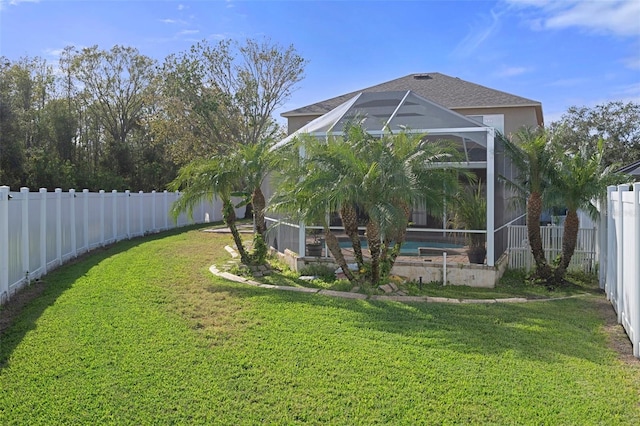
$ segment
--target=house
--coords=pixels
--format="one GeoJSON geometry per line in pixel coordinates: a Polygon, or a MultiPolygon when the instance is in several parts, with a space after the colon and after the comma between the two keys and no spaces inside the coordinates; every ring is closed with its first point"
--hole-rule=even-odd
{"type": "MultiPolygon", "coordinates": [[[[507,249],[507,224],[524,220],[524,212],[510,207],[509,202],[512,195],[500,177],[512,178],[515,171],[505,153],[497,133],[510,134],[525,126],[537,127],[543,124],[542,106],[539,102],[485,87],[439,73],[411,75],[283,113],[288,120],[289,135],[275,146],[283,146],[300,134],[308,134],[321,138],[331,135],[340,135],[345,124],[357,117],[367,132],[374,135],[405,130],[422,134],[429,140],[445,139],[456,143],[464,159],[454,166],[472,171],[483,185],[487,202],[487,228],[471,232],[486,234],[486,266],[495,271],[499,260],[507,249]]],[[[417,253],[442,252],[444,247],[454,254],[454,247],[468,230],[452,230],[447,217],[430,217],[427,206],[414,206],[409,237],[417,253]]],[[[272,235],[269,244],[298,253],[305,253],[305,224],[279,226],[279,236],[272,235]]],[[[271,218],[281,222],[283,218],[271,218]]]]}

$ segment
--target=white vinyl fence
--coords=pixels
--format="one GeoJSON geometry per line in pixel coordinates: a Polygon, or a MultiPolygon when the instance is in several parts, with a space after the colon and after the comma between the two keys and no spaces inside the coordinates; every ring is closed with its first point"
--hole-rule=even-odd
{"type": "Polygon", "coordinates": [[[192,221],[183,213],[176,222],[169,215],[170,206],[181,194],[170,192],[106,192],[92,193],[87,190],[62,192],[61,188],[49,193],[44,188],[37,192],[29,192],[29,188],[21,188],[20,192],[11,192],[8,186],[0,186],[0,304],[4,304],[19,289],[31,280],[41,277],[51,270],[87,251],[122,240],[189,224],[221,220],[221,203],[217,201],[213,203],[203,202],[194,211],[192,221]]]}
{"type": "MultiPolygon", "coordinates": [[[[532,256],[527,234],[527,229],[526,225],[510,225],[508,228],[508,240],[509,268],[518,269],[533,270],[535,266],[535,262],[532,256]]],[[[578,238],[575,251],[569,266],[569,270],[578,270],[590,273],[596,271],[597,259],[597,229],[593,228],[580,228],[578,232],[578,238]]],[[[540,226],[542,241],[546,259],[550,263],[554,261],[561,253],[562,249],[562,238],[564,226],[540,226]]]]}
{"type": "Polygon", "coordinates": [[[613,186],[608,188],[606,216],[602,215],[601,225],[603,237],[607,243],[602,247],[600,259],[600,282],[613,306],[617,314],[618,322],[622,324],[632,343],[634,356],[640,357],[640,183],[635,183],[631,191],[628,185],[613,186]]]}

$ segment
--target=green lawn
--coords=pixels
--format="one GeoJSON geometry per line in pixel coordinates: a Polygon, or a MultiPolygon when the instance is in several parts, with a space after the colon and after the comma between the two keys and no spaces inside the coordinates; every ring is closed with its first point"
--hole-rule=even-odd
{"type": "Polygon", "coordinates": [[[0,351],[0,424],[30,425],[77,424],[378,424],[619,424],[640,424],[640,369],[636,363],[622,363],[608,346],[595,296],[522,304],[453,305],[449,304],[407,304],[345,299],[264,289],[231,283],[210,274],[208,267],[229,260],[223,246],[231,243],[231,237],[193,230],[121,243],[47,275],[45,293],[27,306],[12,328],[3,335],[0,351]]]}

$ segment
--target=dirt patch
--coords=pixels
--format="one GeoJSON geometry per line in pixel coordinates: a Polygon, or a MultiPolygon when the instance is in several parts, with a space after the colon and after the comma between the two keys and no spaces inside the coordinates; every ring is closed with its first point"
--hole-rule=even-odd
{"type": "Polygon", "coordinates": [[[608,338],[610,347],[618,354],[618,359],[622,362],[631,366],[640,368],[640,359],[634,357],[632,345],[623,327],[617,321],[617,315],[610,302],[603,297],[595,298],[595,304],[601,316],[605,321],[603,329],[608,338]]]}
{"type": "Polygon", "coordinates": [[[0,308],[0,335],[12,325],[16,318],[24,308],[26,306],[32,301],[41,295],[44,291],[46,287],[46,281],[42,280],[32,282],[30,285],[24,287],[11,297],[9,301],[0,308]]]}

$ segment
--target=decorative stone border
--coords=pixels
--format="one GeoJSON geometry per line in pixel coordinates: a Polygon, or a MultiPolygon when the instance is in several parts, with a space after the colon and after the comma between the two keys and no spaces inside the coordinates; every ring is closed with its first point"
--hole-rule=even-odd
{"type": "Polygon", "coordinates": [[[230,281],[267,289],[316,294],[333,297],[338,297],[348,299],[376,300],[383,301],[394,301],[406,303],[439,303],[462,304],[482,304],[505,303],[521,303],[560,300],[584,296],[582,295],[570,296],[558,298],[551,298],[531,299],[515,297],[513,298],[491,299],[459,299],[439,297],[421,296],[379,295],[368,295],[360,293],[356,293],[303,287],[281,286],[261,283],[226,272],[218,270],[216,266],[212,265],[209,269],[212,274],[226,279],[230,281]]]}

